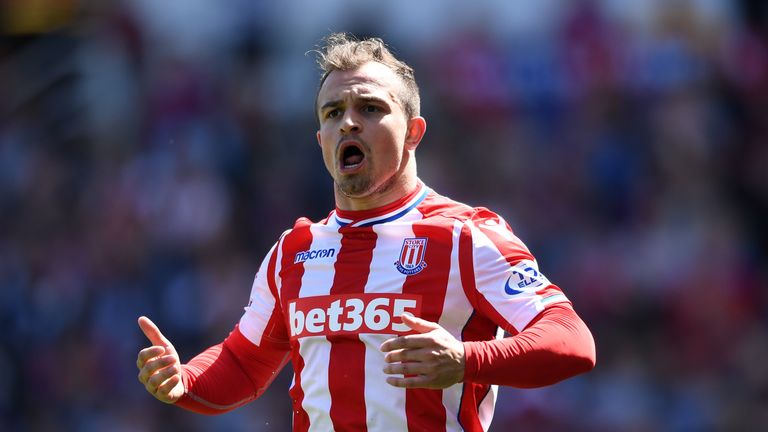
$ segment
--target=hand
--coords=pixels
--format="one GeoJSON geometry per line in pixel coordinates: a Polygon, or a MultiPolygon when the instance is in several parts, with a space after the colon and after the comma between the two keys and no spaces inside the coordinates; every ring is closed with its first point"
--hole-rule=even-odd
{"type": "Polygon", "coordinates": [[[153,345],[140,351],[137,360],[137,366],[140,371],[138,377],[139,381],[143,383],[147,391],[160,401],[171,404],[177,401],[185,392],[181,377],[181,366],[179,356],[170,341],[164,337],[158,328],[149,318],[142,316],[137,320],[140,328],[153,345]]]}
{"type": "Polygon", "coordinates": [[[402,319],[404,324],[419,333],[389,339],[382,344],[380,349],[386,353],[385,360],[388,364],[382,369],[386,374],[405,375],[404,377],[387,377],[386,382],[394,387],[413,388],[423,388],[442,389],[463,381],[465,366],[465,354],[463,344],[438,324],[415,317],[409,314],[403,314],[402,319]]]}

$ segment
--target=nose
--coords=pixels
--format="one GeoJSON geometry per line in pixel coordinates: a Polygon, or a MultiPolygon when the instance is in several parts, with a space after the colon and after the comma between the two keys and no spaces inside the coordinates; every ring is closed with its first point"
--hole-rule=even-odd
{"type": "Polygon", "coordinates": [[[343,134],[358,133],[362,131],[362,127],[357,117],[352,110],[345,110],[340,126],[340,132],[343,134]]]}

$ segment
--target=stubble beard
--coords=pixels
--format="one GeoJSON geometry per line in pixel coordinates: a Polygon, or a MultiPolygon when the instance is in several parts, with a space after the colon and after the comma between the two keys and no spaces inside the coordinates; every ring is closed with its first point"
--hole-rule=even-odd
{"type": "Polygon", "coordinates": [[[370,179],[359,176],[353,176],[352,178],[348,177],[344,179],[335,181],[337,190],[345,196],[349,198],[354,198],[365,194],[372,186],[370,179]]]}
{"type": "Polygon", "coordinates": [[[348,198],[359,198],[376,194],[380,194],[388,190],[394,183],[396,179],[395,176],[390,177],[377,187],[372,178],[368,176],[357,174],[358,175],[349,176],[343,179],[334,181],[338,191],[348,198]]]}

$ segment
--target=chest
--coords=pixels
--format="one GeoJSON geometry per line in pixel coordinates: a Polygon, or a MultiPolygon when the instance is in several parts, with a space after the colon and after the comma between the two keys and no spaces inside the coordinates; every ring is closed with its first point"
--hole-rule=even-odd
{"type": "Polygon", "coordinates": [[[457,261],[457,242],[452,228],[443,224],[393,224],[363,228],[339,229],[313,229],[305,242],[296,244],[284,250],[283,267],[280,271],[282,301],[311,296],[372,293],[393,294],[407,292],[413,294],[422,294],[432,291],[435,285],[445,285],[457,261]]]}

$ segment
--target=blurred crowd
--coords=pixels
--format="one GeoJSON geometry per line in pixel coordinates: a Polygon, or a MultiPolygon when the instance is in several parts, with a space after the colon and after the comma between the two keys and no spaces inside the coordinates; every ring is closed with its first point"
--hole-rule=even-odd
{"type": "Polygon", "coordinates": [[[135,322],[139,315],[149,315],[174,343],[184,360],[225,337],[241,314],[257,267],[274,240],[301,215],[320,220],[333,208],[332,188],[315,141],[314,96],[319,75],[311,51],[329,30],[382,37],[416,69],[429,130],[418,151],[420,178],[446,196],[500,212],[532,250],[549,279],[561,286],[596,336],[599,363],[592,373],[541,390],[501,389],[492,430],[583,431],[750,431],[768,428],[768,206],[768,8],[759,1],[694,0],[660,1],[423,2],[144,0],[118,1],[8,0],[0,8],[0,325],[0,431],[290,430],[290,365],[260,400],[221,417],[200,417],[153,400],[136,379],[135,355],[146,343],[135,322]]]}

